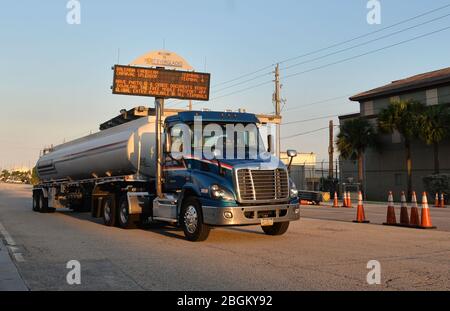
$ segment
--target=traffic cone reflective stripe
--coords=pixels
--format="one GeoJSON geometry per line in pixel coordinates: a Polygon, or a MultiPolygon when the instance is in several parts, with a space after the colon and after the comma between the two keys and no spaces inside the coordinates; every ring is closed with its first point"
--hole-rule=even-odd
{"type": "Polygon", "coordinates": [[[427,229],[431,229],[436,227],[433,227],[431,219],[430,210],[428,204],[427,195],[425,191],[423,194],[422,200],[422,204],[421,223],[420,228],[427,229]]]}
{"type": "Polygon", "coordinates": [[[439,197],[439,193],[436,193],[435,198],[435,207],[440,207],[439,197]]]}
{"type": "Polygon", "coordinates": [[[347,203],[348,201],[347,206],[348,208],[352,208],[351,198],[351,194],[352,193],[348,192],[347,197],[347,203]]]}
{"type": "Polygon", "coordinates": [[[392,192],[389,192],[388,201],[387,214],[387,218],[386,223],[383,224],[385,225],[397,225],[395,211],[395,209],[393,201],[393,196],[392,192]]]}
{"type": "Polygon", "coordinates": [[[342,207],[347,207],[347,193],[345,190],[343,193],[343,202],[342,207]]]}
{"type": "Polygon", "coordinates": [[[409,222],[408,210],[406,201],[406,197],[404,192],[402,192],[401,195],[401,209],[400,220],[400,224],[404,226],[409,226],[410,220],[409,222]]]}
{"type": "Polygon", "coordinates": [[[337,192],[335,192],[334,195],[334,202],[333,206],[334,208],[338,208],[339,206],[337,192]]]}
{"type": "Polygon", "coordinates": [[[353,221],[356,223],[368,223],[370,222],[365,219],[365,213],[363,205],[363,200],[361,191],[360,190],[358,194],[358,198],[357,215],[356,220],[353,221]]]}
{"type": "Polygon", "coordinates": [[[444,193],[441,193],[440,203],[440,207],[443,208],[445,208],[445,200],[444,193]]]}
{"type": "Polygon", "coordinates": [[[412,203],[410,219],[410,226],[413,227],[419,227],[420,225],[419,215],[418,208],[416,193],[414,191],[412,194],[412,203]]]}

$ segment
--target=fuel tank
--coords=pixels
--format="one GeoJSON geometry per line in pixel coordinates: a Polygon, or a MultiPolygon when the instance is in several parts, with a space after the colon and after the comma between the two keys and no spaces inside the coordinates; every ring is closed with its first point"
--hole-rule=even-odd
{"type": "Polygon", "coordinates": [[[67,179],[77,180],[101,177],[121,176],[138,174],[146,178],[154,177],[155,173],[156,148],[155,131],[155,116],[147,116],[75,140],[55,147],[39,159],[37,163],[37,170],[39,178],[44,181],[67,179]]]}

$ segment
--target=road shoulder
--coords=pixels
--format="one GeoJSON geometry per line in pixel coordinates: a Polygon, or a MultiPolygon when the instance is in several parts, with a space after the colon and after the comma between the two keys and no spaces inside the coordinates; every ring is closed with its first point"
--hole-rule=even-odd
{"type": "Polygon", "coordinates": [[[28,289],[20,275],[18,271],[16,266],[12,260],[9,254],[7,246],[5,245],[1,236],[0,237],[0,291],[28,291],[28,289]]]}

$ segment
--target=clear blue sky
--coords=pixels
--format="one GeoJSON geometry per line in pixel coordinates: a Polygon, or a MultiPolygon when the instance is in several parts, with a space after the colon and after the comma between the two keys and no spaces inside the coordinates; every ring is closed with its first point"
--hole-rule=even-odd
{"type": "MultiPolygon", "coordinates": [[[[81,0],[81,25],[66,24],[66,0],[27,1],[23,0],[2,0],[0,14],[0,98],[1,108],[0,135],[0,167],[33,164],[44,145],[57,144],[97,130],[98,124],[116,115],[121,108],[129,108],[139,105],[153,106],[152,99],[111,95],[110,89],[112,74],[110,67],[117,62],[117,51],[120,47],[120,63],[126,64],[145,52],[164,47],[183,56],[200,72],[206,70],[212,74],[212,86],[285,59],[313,51],[390,25],[449,3],[449,0],[381,0],[382,25],[369,25],[366,20],[366,0],[327,0],[255,1],[251,0],[129,1],[81,0]]],[[[434,22],[361,47],[282,71],[283,97],[287,100],[284,122],[330,115],[344,114],[358,111],[358,105],[344,98],[295,110],[288,110],[317,101],[356,93],[414,74],[450,66],[450,30],[370,55],[286,79],[286,75],[304,71],[427,33],[450,25],[450,16],[434,22]]],[[[216,109],[235,109],[242,107],[253,112],[272,112],[272,83],[254,89],[194,106],[216,109]]],[[[283,141],[283,148],[291,147],[303,152],[316,152],[319,160],[327,158],[327,132],[323,131],[283,141]]],[[[424,17],[337,48],[284,64],[288,65],[307,60],[384,35],[450,13],[448,8],[424,17]]],[[[282,136],[310,131],[327,126],[329,119],[284,126],[282,136]]],[[[218,92],[218,87],[212,89],[212,98],[271,80],[272,76],[268,74],[253,81],[218,92]]]]}

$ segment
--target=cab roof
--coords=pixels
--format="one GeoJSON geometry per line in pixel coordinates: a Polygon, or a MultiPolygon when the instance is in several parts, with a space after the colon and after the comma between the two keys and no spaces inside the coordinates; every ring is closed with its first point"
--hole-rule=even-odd
{"type": "Polygon", "coordinates": [[[180,112],[176,115],[172,116],[166,118],[165,123],[180,123],[178,122],[186,123],[193,123],[196,117],[202,117],[202,122],[206,122],[208,123],[212,122],[219,123],[240,123],[244,124],[249,123],[260,123],[259,119],[255,115],[250,113],[236,112],[230,112],[208,111],[187,111],[183,112],[180,112]]]}

